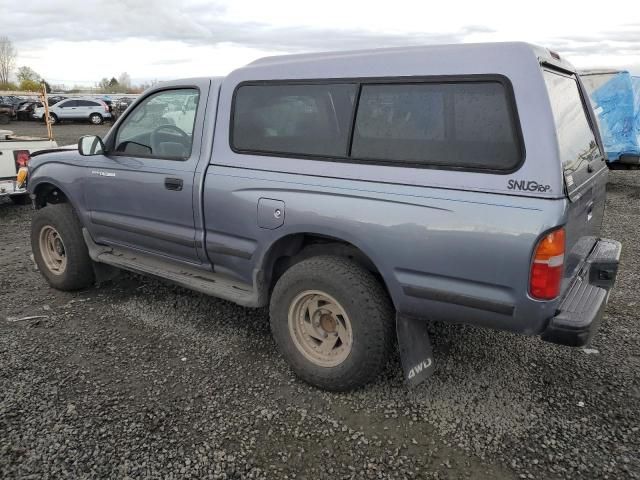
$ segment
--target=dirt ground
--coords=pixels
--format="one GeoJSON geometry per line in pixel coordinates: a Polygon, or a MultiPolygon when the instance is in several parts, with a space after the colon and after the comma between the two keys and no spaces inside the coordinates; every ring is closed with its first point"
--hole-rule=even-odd
{"type": "MultiPolygon", "coordinates": [[[[640,172],[611,172],[603,235],[623,241],[622,266],[601,329],[589,349],[572,349],[544,343],[540,339],[460,326],[432,325],[436,376],[413,391],[403,386],[398,359],[393,359],[379,381],[361,391],[345,394],[324,393],[297,380],[280,357],[269,334],[267,311],[247,309],[145,277],[123,274],[118,280],[74,294],[52,290],[32,265],[29,237],[31,210],[0,199],[0,478],[253,478],[340,479],[344,478],[507,479],[639,479],[640,471],[640,172]]],[[[69,124],[56,127],[56,136],[73,141],[81,134],[99,132],[95,126],[69,124]]]]}
{"type": "MultiPolygon", "coordinates": [[[[54,138],[59,146],[77,145],[78,139],[84,135],[97,135],[104,137],[111,127],[111,122],[106,122],[101,125],[94,125],[87,122],[71,122],[67,121],[53,126],[53,130],[54,138]]],[[[3,126],[3,129],[13,131],[17,134],[27,136],[35,136],[46,137],[47,133],[45,123],[34,121],[15,121],[7,125],[3,126]]]]}

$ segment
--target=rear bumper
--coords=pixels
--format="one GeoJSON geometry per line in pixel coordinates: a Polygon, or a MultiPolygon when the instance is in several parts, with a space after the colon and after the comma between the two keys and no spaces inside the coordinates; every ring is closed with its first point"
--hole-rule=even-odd
{"type": "Polygon", "coordinates": [[[580,275],[566,293],[561,301],[555,316],[551,318],[546,328],[541,335],[542,340],[554,343],[577,347],[586,345],[591,339],[599,327],[600,321],[607,303],[610,288],[612,288],[616,278],[621,250],[621,244],[615,240],[600,239],[588,258],[580,275]]]}
{"type": "Polygon", "coordinates": [[[26,188],[17,188],[15,180],[0,180],[0,197],[6,196],[19,195],[27,194],[26,188]]]}

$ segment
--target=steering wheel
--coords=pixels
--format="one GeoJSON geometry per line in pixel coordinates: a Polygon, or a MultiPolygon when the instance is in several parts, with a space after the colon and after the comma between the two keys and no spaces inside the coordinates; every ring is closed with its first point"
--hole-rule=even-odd
{"type": "Polygon", "coordinates": [[[178,127],[174,125],[169,124],[165,124],[158,127],[153,130],[150,135],[150,142],[153,153],[159,152],[160,148],[161,138],[161,130],[170,130],[178,133],[181,138],[184,142],[185,146],[189,145],[190,141],[190,136],[178,127]]]}

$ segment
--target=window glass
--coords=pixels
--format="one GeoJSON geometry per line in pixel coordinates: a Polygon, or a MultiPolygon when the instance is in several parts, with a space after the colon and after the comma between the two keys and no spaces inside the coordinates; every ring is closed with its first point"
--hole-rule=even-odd
{"type": "Polygon", "coordinates": [[[504,86],[499,82],[481,82],[363,85],[356,120],[351,155],[355,158],[405,163],[500,170],[513,169],[521,161],[521,153],[504,86]]]}
{"type": "Polygon", "coordinates": [[[176,159],[187,159],[191,154],[193,130],[199,97],[197,89],[180,89],[159,92],[152,95],[143,100],[124,120],[117,133],[115,145],[115,151],[132,155],[151,156],[155,158],[176,159]]]}
{"type": "Polygon", "coordinates": [[[356,86],[350,84],[300,85],[248,85],[240,87],[236,92],[233,122],[233,144],[236,149],[249,151],[331,156],[346,156],[348,150],[349,132],[356,86]]]}
{"type": "Polygon", "coordinates": [[[56,106],[59,108],[63,108],[76,107],[78,103],[77,101],[73,100],[67,100],[69,101],[65,101],[59,102],[56,106]]]}
{"type": "Polygon", "coordinates": [[[588,122],[584,108],[575,79],[570,77],[545,71],[544,76],[550,99],[558,137],[559,151],[561,160],[566,171],[575,171],[584,160],[589,161],[600,153],[593,133],[588,122]]]}
{"type": "Polygon", "coordinates": [[[91,107],[100,106],[100,104],[96,102],[85,100],[78,100],[77,102],[77,106],[84,107],[91,107]]]}

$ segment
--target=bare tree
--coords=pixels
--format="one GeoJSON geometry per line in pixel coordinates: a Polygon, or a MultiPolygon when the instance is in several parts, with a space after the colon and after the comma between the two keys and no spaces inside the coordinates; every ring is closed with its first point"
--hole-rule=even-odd
{"type": "Polygon", "coordinates": [[[19,67],[16,73],[16,76],[19,82],[28,81],[39,82],[41,79],[40,75],[28,66],[19,67]]]}
{"type": "Polygon", "coordinates": [[[9,83],[9,78],[14,68],[17,53],[8,37],[4,36],[0,36],[0,84],[5,83],[9,83]]]}
{"type": "Polygon", "coordinates": [[[131,87],[131,78],[127,72],[123,72],[118,78],[118,84],[126,90],[130,89],[131,87]]]}

